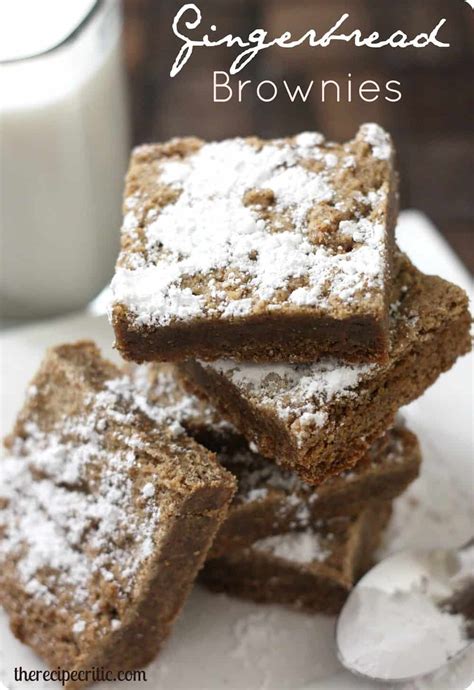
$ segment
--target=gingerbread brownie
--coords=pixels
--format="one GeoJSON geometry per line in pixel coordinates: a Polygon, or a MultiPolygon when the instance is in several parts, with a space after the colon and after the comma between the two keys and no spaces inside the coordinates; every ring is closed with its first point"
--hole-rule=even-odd
{"type": "Polygon", "coordinates": [[[289,138],[266,141],[253,138],[207,143],[195,138],[174,139],[167,143],[142,146],[134,150],[126,182],[121,251],[112,285],[111,319],[116,333],[116,344],[122,355],[131,361],[178,361],[192,356],[207,360],[230,357],[238,360],[308,362],[328,353],[352,361],[378,361],[386,359],[388,344],[388,320],[393,234],[398,208],[398,179],[394,167],[394,150],[390,136],[377,124],[364,124],[351,141],[343,144],[328,143],[321,134],[308,132],[289,138]]]}
{"type": "Polygon", "coordinates": [[[0,461],[0,602],[8,613],[13,633],[42,656],[52,667],[65,667],[74,675],[66,687],[75,688],[86,683],[84,673],[95,665],[113,671],[141,668],[154,657],[168,633],[205,558],[218,526],[224,519],[235,488],[234,478],[215,461],[215,456],[186,435],[148,418],[143,399],[137,396],[129,378],[102,357],[93,343],[79,343],[51,349],[29,389],[26,403],[6,444],[10,454],[0,461]]]}
{"type": "Polygon", "coordinates": [[[322,518],[352,515],[360,512],[371,501],[388,501],[399,495],[418,474],[421,460],[419,445],[416,436],[405,428],[401,419],[397,420],[396,426],[375,442],[354,469],[328,479],[316,489],[298,478],[297,474],[284,469],[250,449],[246,441],[231,424],[224,422],[212,406],[181,388],[171,365],[154,363],[147,365],[126,365],[137,390],[143,395],[150,407],[150,415],[172,420],[199,441],[216,452],[218,461],[238,479],[238,487],[227,518],[220,528],[209,553],[209,557],[224,555],[230,550],[243,548],[263,537],[306,526],[322,518]]]}
{"type": "Polygon", "coordinates": [[[391,348],[388,363],[344,364],[333,358],[326,358],[309,365],[269,364],[265,365],[242,363],[225,360],[209,363],[190,360],[177,366],[184,382],[190,390],[208,398],[258,449],[260,453],[299,473],[309,483],[318,484],[330,475],[352,468],[367,450],[370,444],[392,426],[395,413],[402,406],[415,399],[461,356],[471,349],[469,329],[471,320],[466,293],[462,289],[438,277],[424,275],[416,269],[402,255],[398,272],[399,300],[391,306],[391,348]]]}
{"type": "Polygon", "coordinates": [[[258,541],[250,547],[237,551],[233,551],[220,558],[208,560],[199,577],[200,581],[211,590],[229,594],[258,602],[282,604],[310,612],[334,614],[339,611],[356,580],[372,565],[373,555],[392,510],[390,504],[368,507],[360,515],[350,518],[334,518],[307,529],[268,537],[258,541]]]}
{"type": "Polygon", "coordinates": [[[421,461],[420,449],[416,436],[406,428],[397,426],[375,442],[367,453],[354,469],[328,479],[316,488],[300,480],[296,474],[286,470],[245,448],[224,451],[217,455],[219,462],[238,479],[238,488],[227,518],[220,528],[207,558],[215,558],[248,546],[261,538],[309,527],[324,518],[355,515],[361,512],[369,503],[391,500],[403,492],[418,475],[421,461]]]}

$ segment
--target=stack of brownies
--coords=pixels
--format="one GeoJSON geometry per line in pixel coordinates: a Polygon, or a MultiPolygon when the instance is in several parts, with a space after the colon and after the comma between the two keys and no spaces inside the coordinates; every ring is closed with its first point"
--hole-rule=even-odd
{"type": "Polygon", "coordinates": [[[420,454],[417,439],[398,419],[398,409],[416,398],[470,348],[468,300],[461,289],[441,279],[420,273],[394,243],[398,204],[398,182],[391,139],[377,124],[367,124],[346,144],[329,143],[317,132],[279,140],[238,139],[206,144],[192,137],[135,149],[127,178],[121,252],[113,282],[111,315],[118,350],[128,362],[122,370],[105,361],[92,343],[59,346],[50,352],[29,389],[27,400],[7,445],[11,454],[1,465],[5,479],[0,495],[0,600],[10,615],[13,631],[52,663],[82,670],[101,663],[108,668],[138,668],[155,656],[197,575],[208,588],[259,601],[281,603],[314,612],[337,613],[356,579],[368,568],[391,511],[391,502],[419,474],[420,454]]]}

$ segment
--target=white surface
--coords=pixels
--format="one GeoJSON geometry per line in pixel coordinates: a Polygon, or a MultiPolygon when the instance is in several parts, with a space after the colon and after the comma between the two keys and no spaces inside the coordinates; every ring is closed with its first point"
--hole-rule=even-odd
{"type": "MultiPolygon", "coordinates": [[[[375,690],[386,686],[357,679],[341,669],[335,655],[333,619],[294,613],[275,606],[260,606],[210,594],[196,587],[170,639],[159,657],[147,670],[148,683],[126,683],[129,690],[141,687],[156,690],[352,690],[375,690]]],[[[471,498],[473,472],[472,459],[472,359],[472,355],[462,359],[419,400],[404,410],[408,425],[419,435],[425,453],[421,477],[397,503],[382,552],[389,553],[402,548],[421,545],[426,547],[459,545],[471,536],[474,514],[471,498]]],[[[95,338],[109,355],[113,336],[104,318],[78,316],[5,333],[0,339],[2,378],[1,417],[3,433],[9,429],[22,399],[26,383],[36,368],[47,345],[87,337],[95,338]]],[[[470,287],[468,274],[437,233],[420,215],[412,213],[401,217],[400,242],[419,267],[430,273],[436,272],[466,287],[470,287]]],[[[24,690],[25,685],[12,682],[13,668],[20,665],[27,669],[44,668],[40,660],[10,634],[5,616],[0,615],[0,678],[10,690],[24,690]]],[[[465,690],[473,680],[473,658],[472,654],[435,677],[415,684],[395,686],[404,690],[465,690]]],[[[27,683],[31,689],[54,688],[54,684],[27,683]]],[[[114,684],[97,685],[98,690],[112,689],[114,684]]]]}

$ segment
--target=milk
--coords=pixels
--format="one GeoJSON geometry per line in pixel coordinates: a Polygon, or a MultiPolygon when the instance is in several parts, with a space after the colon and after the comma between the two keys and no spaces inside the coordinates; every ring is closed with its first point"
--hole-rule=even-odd
{"type": "MultiPolygon", "coordinates": [[[[72,39],[55,48],[36,57],[1,64],[1,161],[0,180],[2,196],[0,222],[1,253],[0,298],[2,317],[18,319],[50,315],[84,306],[110,279],[118,246],[123,179],[128,159],[128,126],[121,51],[119,2],[108,0],[100,4],[91,17],[72,39]]],[[[52,15],[45,10],[44,17],[36,17],[36,33],[51,32],[52,15]]],[[[47,1],[36,5],[49,6],[47,1]]]]}

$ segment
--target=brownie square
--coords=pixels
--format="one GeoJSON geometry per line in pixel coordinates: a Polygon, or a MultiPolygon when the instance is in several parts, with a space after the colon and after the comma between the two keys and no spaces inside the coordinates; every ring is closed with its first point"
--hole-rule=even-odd
{"type": "Polygon", "coordinates": [[[342,516],[357,515],[372,503],[382,506],[402,493],[418,475],[421,462],[421,455],[417,437],[403,426],[396,426],[375,442],[354,469],[329,478],[316,488],[304,482],[293,472],[286,470],[246,448],[231,448],[217,454],[219,462],[238,479],[238,489],[230,508],[228,517],[219,529],[208,556],[212,559],[249,546],[260,539],[274,535],[311,528],[322,520],[342,516]]]}
{"type": "Polygon", "coordinates": [[[250,545],[261,538],[316,524],[319,519],[359,514],[370,502],[390,501],[403,492],[418,475],[421,459],[419,444],[415,435],[398,419],[396,425],[375,442],[353,469],[331,477],[316,488],[300,479],[297,474],[280,466],[251,450],[247,442],[230,423],[224,421],[217,411],[207,402],[186,391],[180,386],[173,366],[157,363],[127,367],[137,389],[157,415],[174,420],[188,433],[216,452],[218,461],[237,478],[238,486],[227,517],[217,533],[207,558],[215,558],[250,545]]]}
{"type": "Polygon", "coordinates": [[[335,614],[340,610],[353,585],[372,564],[374,553],[391,513],[391,504],[373,505],[355,517],[334,518],[308,528],[261,539],[248,548],[230,552],[219,558],[208,560],[199,577],[200,581],[211,590],[228,594],[261,603],[276,603],[313,613],[335,614]]]}
{"type": "Polygon", "coordinates": [[[394,150],[390,136],[377,124],[364,124],[353,139],[341,145],[326,141],[321,134],[306,132],[289,138],[266,141],[253,138],[207,143],[197,139],[174,139],[165,144],[140,146],[133,153],[126,182],[121,250],[112,284],[111,318],[116,334],[116,344],[122,355],[131,361],[176,361],[192,357],[208,360],[230,357],[245,361],[309,362],[322,355],[331,354],[349,361],[380,361],[386,359],[388,347],[388,322],[393,234],[398,208],[398,179],[394,167],[394,150]]]}
{"type": "Polygon", "coordinates": [[[307,365],[241,363],[230,360],[221,360],[210,363],[190,360],[176,366],[188,390],[205,397],[254,444],[260,453],[299,473],[306,482],[318,484],[329,476],[353,467],[374,441],[393,425],[394,417],[399,408],[420,396],[442,373],[450,368],[459,356],[468,352],[471,347],[469,330],[471,321],[467,296],[462,289],[436,276],[427,276],[415,269],[405,257],[400,255],[397,282],[398,299],[391,307],[390,332],[391,345],[388,362],[384,363],[345,364],[334,358],[325,358],[307,365]]]}
{"type": "Polygon", "coordinates": [[[215,461],[215,456],[178,429],[147,415],[146,406],[126,375],[103,358],[91,342],[52,348],[29,387],[27,400],[6,443],[9,454],[0,461],[0,602],[9,616],[12,632],[54,667],[59,666],[83,675],[72,679],[65,687],[74,688],[89,683],[83,672],[99,666],[111,671],[141,668],[155,656],[181,608],[219,526],[224,519],[235,488],[234,478],[215,461]]]}
{"type": "Polygon", "coordinates": [[[207,558],[215,558],[245,547],[264,537],[314,525],[323,518],[358,514],[371,502],[389,501],[401,494],[418,475],[421,461],[420,448],[416,436],[404,426],[400,418],[396,425],[374,443],[353,469],[329,478],[316,488],[301,480],[297,474],[278,465],[250,449],[248,443],[232,424],[225,422],[216,410],[207,402],[186,391],[180,386],[173,365],[155,364],[127,366],[136,388],[155,412],[170,423],[179,424],[189,434],[216,452],[219,463],[236,477],[238,487],[225,522],[220,526],[207,558]]]}

